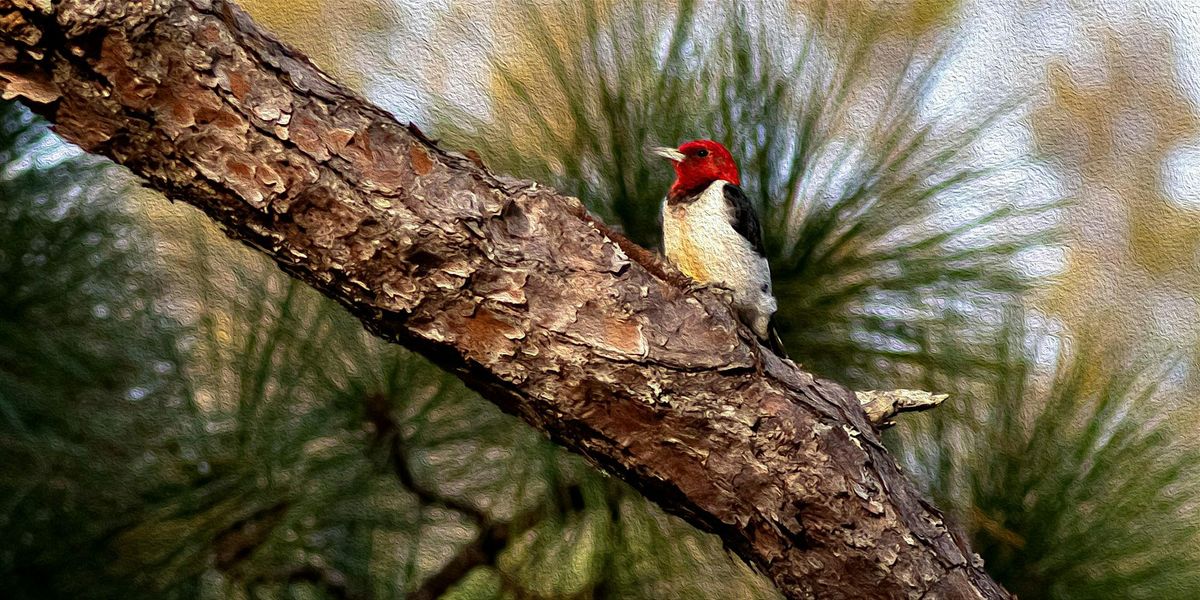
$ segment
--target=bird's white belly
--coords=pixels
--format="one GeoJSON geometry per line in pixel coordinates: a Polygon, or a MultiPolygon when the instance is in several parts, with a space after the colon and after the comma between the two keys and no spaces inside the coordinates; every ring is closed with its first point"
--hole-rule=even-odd
{"type": "Polygon", "coordinates": [[[745,238],[732,227],[722,185],[712,185],[694,202],[671,205],[665,204],[663,210],[663,230],[664,250],[668,259],[685,274],[700,283],[725,287],[732,291],[735,306],[756,320],[762,315],[768,316],[775,312],[776,306],[770,287],[769,267],[765,257],[760,256],[745,238]]]}
{"type": "Polygon", "coordinates": [[[713,214],[707,211],[694,210],[694,205],[667,206],[667,214],[664,220],[664,248],[668,258],[687,275],[700,283],[721,285],[735,291],[748,285],[752,275],[758,272],[758,258],[741,235],[733,229],[723,213],[713,214]]]}

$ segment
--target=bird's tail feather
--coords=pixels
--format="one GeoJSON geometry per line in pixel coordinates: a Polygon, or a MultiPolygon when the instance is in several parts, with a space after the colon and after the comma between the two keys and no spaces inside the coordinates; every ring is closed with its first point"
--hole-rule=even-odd
{"type": "Polygon", "coordinates": [[[775,320],[772,318],[768,324],[767,339],[764,341],[766,346],[774,353],[781,358],[789,358],[776,327],[775,320]]]}

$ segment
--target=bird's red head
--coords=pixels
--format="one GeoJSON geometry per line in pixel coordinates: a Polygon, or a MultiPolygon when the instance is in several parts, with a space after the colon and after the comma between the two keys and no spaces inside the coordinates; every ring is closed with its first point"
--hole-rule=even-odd
{"type": "Polygon", "coordinates": [[[735,161],[730,152],[721,144],[711,140],[696,140],[682,144],[678,149],[662,148],[655,149],[655,153],[673,161],[676,174],[676,179],[670,190],[672,196],[686,195],[702,189],[717,180],[724,180],[735,185],[740,185],[740,175],[735,161]]]}

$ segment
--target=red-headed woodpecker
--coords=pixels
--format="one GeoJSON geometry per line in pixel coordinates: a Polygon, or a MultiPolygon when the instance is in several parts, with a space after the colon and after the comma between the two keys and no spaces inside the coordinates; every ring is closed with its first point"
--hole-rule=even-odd
{"type": "Polygon", "coordinates": [[[662,207],[663,242],[666,258],[686,275],[700,284],[724,287],[732,292],[732,303],[742,320],[764,344],[781,356],[786,356],[771,321],[778,305],[773,295],[769,264],[765,254],[761,224],[752,205],[740,187],[739,171],[732,155],[723,145],[710,140],[695,140],[683,144],[677,149],[662,147],[652,149],[655,154],[673,161],[676,176],[662,207]]]}

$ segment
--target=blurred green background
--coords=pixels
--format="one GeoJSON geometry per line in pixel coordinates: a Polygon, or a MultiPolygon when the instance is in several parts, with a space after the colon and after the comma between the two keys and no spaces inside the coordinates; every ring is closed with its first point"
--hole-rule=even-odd
{"type": "MultiPolygon", "coordinates": [[[[1200,451],[1196,447],[1200,188],[1200,9],[1182,0],[1092,2],[880,0],[733,3],[336,0],[243,0],[255,18],[337,76],[454,149],[476,149],[493,169],[555,185],[643,244],[657,244],[656,212],[671,175],[644,147],[712,136],[733,149],[766,227],[785,343],[798,363],[858,389],[916,387],[953,394],[946,407],[906,418],[884,437],[906,470],[969,535],[992,575],[1024,599],[1200,598],[1200,451]]],[[[7,598],[409,598],[414,599],[777,598],[771,584],[699,532],[558,448],[416,356],[367,336],[343,311],[222,236],[193,210],[162,201],[119,170],[63,145],[19,105],[0,108],[0,595],[7,598]]]]}

